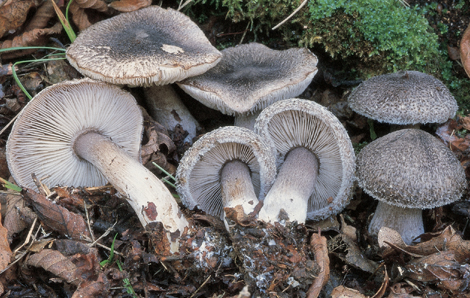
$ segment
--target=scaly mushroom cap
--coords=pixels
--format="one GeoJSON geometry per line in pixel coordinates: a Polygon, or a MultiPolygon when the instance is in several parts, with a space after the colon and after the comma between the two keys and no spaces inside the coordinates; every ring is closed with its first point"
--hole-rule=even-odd
{"type": "Polygon", "coordinates": [[[261,44],[255,43],[250,43],[222,50],[223,57],[218,65],[200,76],[192,77],[177,83],[184,91],[205,105],[228,115],[239,115],[260,110],[276,101],[297,96],[305,90],[312,80],[317,71],[317,65],[318,61],[315,55],[305,48],[293,48],[281,51],[273,50],[261,44]]]}
{"type": "Polygon", "coordinates": [[[399,72],[377,76],[367,80],[360,84],[351,94],[348,99],[349,106],[356,112],[364,116],[378,121],[392,124],[405,125],[409,124],[442,123],[455,116],[458,107],[455,99],[445,85],[440,81],[432,76],[416,71],[399,71],[399,72]]]}
{"type": "MultiPolygon", "coordinates": [[[[292,149],[299,147],[307,148],[318,158],[319,168],[314,192],[310,198],[307,218],[313,220],[321,220],[333,214],[337,214],[345,207],[348,202],[353,183],[355,166],[355,157],[353,148],[346,130],[337,118],[324,107],[311,101],[299,99],[286,99],[278,102],[264,109],[256,120],[255,131],[270,143],[271,147],[277,151],[277,161],[280,165],[292,149]]],[[[293,175],[300,175],[303,173],[293,173],[293,175]]]]}
{"type": "Polygon", "coordinates": [[[376,199],[397,207],[428,209],[448,204],[459,199],[466,187],[466,179],[464,170],[455,155],[441,142],[429,133],[415,129],[403,129],[386,135],[365,146],[357,156],[357,169],[356,173],[359,185],[363,188],[366,193],[376,199]]]}
{"type": "Polygon", "coordinates": [[[140,144],[143,128],[143,119],[140,111],[133,96],[117,87],[103,82],[97,82],[90,79],[77,80],[59,83],[45,89],[35,96],[20,113],[9,136],[6,148],[7,159],[11,174],[17,183],[21,186],[35,188],[31,175],[33,173],[48,186],[62,185],[79,187],[84,186],[98,186],[106,184],[107,180],[94,166],[80,158],[74,153],[73,144],[76,137],[87,131],[97,132],[111,139],[134,158],[140,161],[140,144]]]}
{"type": "Polygon", "coordinates": [[[221,53],[213,47],[198,26],[185,15],[172,9],[166,9],[156,6],[152,6],[132,12],[121,14],[117,16],[97,23],[84,30],[67,50],[67,58],[72,65],[83,74],[92,78],[116,84],[126,84],[135,86],[164,85],[192,76],[199,75],[217,64],[221,57],[221,53]]]}
{"type": "Polygon", "coordinates": [[[229,126],[217,129],[206,134],[196,141],[191,148],[186,151],[177,169],[176,177],[178,181],[177,190],[184,205],[191,209],[197,206],[202,210],[214,216],[222,217],[223,213],[220,174],[222,168],[227,162],[237,160],[244,162],[250,169],[252,182],[256,194],[261,201],[268,192],[274,181],[276,173],[275,159],[269,146],[257,135],[252,131],[245,128],[229,126]]]}

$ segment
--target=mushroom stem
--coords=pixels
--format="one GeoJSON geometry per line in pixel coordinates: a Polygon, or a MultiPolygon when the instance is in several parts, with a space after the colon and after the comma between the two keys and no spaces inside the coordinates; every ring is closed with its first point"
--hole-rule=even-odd
{"type": "Polygon", "coordinates": [[[236,116],[234,120],[234,126],[247,128],[253,131],[255,125],[256,119],[261,112],[263,110],[261,110],[250,113],[246,113],[241,115],[236,116]]]}
{"type": "Polygon", "coordinates": [[[304,223],[306,219],[309,199],[313,192],[318,172],[319,165],[317,157],[309,150],[301,146],[290,151],[287,155],[280,169],[277,177],[271,189],[264,200],[264,204],[259,214],[259,219],[269,222],[278,221],[279,211],[283,208],[291,221],[296,221],[299,223],[304,223]],[[301,175],[301,180],[297,177],[301,175]]]}
{"type": "Polygon", "coordinates": [[[177,250],[178,245],[177,240],[180,237],[169,237],[171,232],[174,236],[176,232],[182,234],[188,223],[171,194],[164,184],[146,168],[119,147],[107,137],[95,132],[89,132],[79,135],[76,139],[73,147],[76,154],[81,158],[89,162],[97,168],[120,193],[127,196],[129,203],[135,211],[140,221],[144,227],[153,222],[161,222],[167,232],[168,239],[170,240],[171,246],[170,250],[173,252],[177,250]]]}
{"type": "Polygon", "coordinates": [[[370,235],[378,236],[378,233],[382,227],[388,227],[397,231],[401,236],[404,242],[408,245],[412,244],[413,240],[420,235],[424,233],[424,228],[422,214],[422,209],[416,208],[404,208],[387,204],[381,201],[379,201],[376,211],[369,225],[368,231],[370,235]]]}
{"type": "Polygon", "coordinates": [[[171,85],[165,85],[161,86],[154,86],[144,89],[147,104],[151,117],[170,131],[174,131],[176,126],[179,124],[182,128],[188,132],[187,140],[191,145],[193,139],[197,133],[197,129],[200,126],[198,122],[191,114],[171,85]]]}
{"type": "Polygon", "coordinates": [[[234,160],[225,164],[221,171],[221,187],[223,206],[232,208],[238,205],[242,206],[245,214],[253,213],[254,207],[258,204],[258,200],[251,179],[249,167],[243,161],[234,160]]]}

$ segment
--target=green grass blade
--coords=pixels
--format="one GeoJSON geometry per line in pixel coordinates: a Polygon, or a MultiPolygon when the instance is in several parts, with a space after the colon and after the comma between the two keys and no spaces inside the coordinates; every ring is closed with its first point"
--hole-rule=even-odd
{"type": "Polygon", "coordinates": [[[21,192],[22,190],[22,188],[4,179],[0,177],[0,182],[4,184],[4,188],[5,187],[8,189],[10,189],[14,191],[21,192]]]}
{"type": "Polygon", "coordinates": [[[76,39],[76,35],[69,22],[68,23],[68,19],[64,16],[62,12],[57,5],[53,0],[51,0],[55,11],[60,21],[68,36],[70,41],[72,42],[76,39]]]}
{"type": "Polygon", "coordinates": [[[65,52],[66,50],[67,49],[53,47],[37,46],[28,46],[24,47],[14,47],[2,49],[0,49],[0,53],[11,51],[20,50],[38,49],[53,50],[65,52]]]}
{"type": "Polygon", "coordinates": [[[152,162],[154,166],[155,166],[169,177],[173,180],[176,181],[176,178],[161,167],[157,164],[154,162],[152,162]]]}

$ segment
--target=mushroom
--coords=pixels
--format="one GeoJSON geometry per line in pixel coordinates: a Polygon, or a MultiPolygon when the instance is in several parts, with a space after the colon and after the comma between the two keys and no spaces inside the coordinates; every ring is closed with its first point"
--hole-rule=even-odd
{"type": "Polygon", "coordinates": [[[293,48],[281,51],[273,50],[261,44],[251,43],[226,49],[222,51],[223,56],[220,62],[213,68],[201,75],[183,80],[177,83],[184,91],[208,107],[218,110],[224,114],[235,115],[235,125],[253,129],[255,118],[263,108],[279,100],[289,98],[300,95],[311,82],[317,71],[317,57],[305,48],[293,48]]]}
{"type": "Polygon", "coordinates": [[[262,200],[274,181],[276,173],[275,158],[270,147],[257,135],[252,131],[245,128],[229,126],[217,129],[203,136],[192,145],[185,153],[178,167],[176,177],[178,182],[177,190],[184,205],[193,210],[197,206],[207,213],[224,219],[225,215],[223,208],[228,207],[232,208],[241,205],[245,214],[252,213],[258,203],[258,199],[262,200]]]}
{"type": "Polygon", "coordinates": [[[455,155],[441,142],[429,133],[415,129],[403,129],[391,133],[375,140],[363,148],[357,156],[357,169],[356,173],[359,186],[363,188],[366,193],[379,201],[375,214],[369,226],[369,233],[376,236],[382,227],[389,227],[400,233],[405,243],[410,244],[415,238],[424,233],[424,229],[422,217],[422,209],[434,208],[448,204],[459,199],[466,188],[466,179],[464,170],[455,155]]]}
{"type": "Polygon", "coordinates": [[[172,195],[162,182],[140,163],[140,142],[143,129],[141,112],[134,98],[127,92],[115,86],[87,79],[59,83],[49,87],[40,92],[20,113],[9,136],[6,148],[8,164],[13,177],[20,186],[32,188],[36,187],[30,174],[36,174],[44,184],[50,186],[63,185],[79,187],[103,186],[108,180],[121,194],[126,196],[130,204],[144,227],[156,222],[162,223],[171,244],[171,250],[176,252],[178,245],[175,239],[188,225],[172,195]]]}
{"type": "Polygon", "coordinates": [[[416,71],[399,71],[399,72],[377,76],[367,80],[360,84],[351,94],[348,98],[348,103],[352,110],[366,117],[382,122],[399,125],[412,125],[430,123],[442,123],[455,116],[458,107],[456,101],[447,88],[442,82],[432,76],[416,71]]]}
{"type": "Polygon", "coordinates": [[[200,28],[185,15],[170,8],[166,9],[156,6],[151,6],[146,8],[132,12],[122,14],[99,22],[82,31],[78,37],[67,50],[67,60],[81,73],[92,78],[116,84],[123,84],[133,86],[148,86],[157,85],[163,87],[146,90],[148,107],[165,105],[165,111],[172,111],[173,119],[154,109],[149,110],[150,115],[169,130],[174,131],[176,124],[180,124],[189,133],[188,140],[196,137],[196,128],[200,126],[168,84],[193,76],[200,75],[216,65],[221,60],[221,53],[213,47],[200,28]],[[168,94],[172,94],[172,100],[164,99],[168,94]]]}
{"type": "Polygon", "coordinates": [[[166,85],[189,77],[198,75],[203,73],[217,64],[221,58],[221,53],[212,46],[200,28],[185,15],[171,8],[165,9],[158,6],[150,6],[143,9],[119,15],[99,22],[82,31],[77,38],[67,50],[66,55],[70,64],[83,74],[92,78],[115,84],[124,84],[134,86],[166,85]]]}
{"type": "Polygon", "coordinates": [[[324,107],[311,101],[299,99],[286,99],[278,102],[264,109],[256,120],[255,131],[268,141],[271,146],[277,153],[277,160],[280,167],[278,175],[271,189],[264,200],[264,204],[259,214],[259,219],[270,222],[278,220],[279,213],[283,208],[291,221],[295,220],[299,223],[304,223],[306,219],[320,220],[341,211],[348,202],[353,183],[355,164],[355,157],[353,148],[346,130],[337,118],[324,107]]]}

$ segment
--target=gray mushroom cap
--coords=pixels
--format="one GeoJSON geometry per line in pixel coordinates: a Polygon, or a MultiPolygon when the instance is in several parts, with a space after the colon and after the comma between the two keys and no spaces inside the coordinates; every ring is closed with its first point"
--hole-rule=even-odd
{"type": "Polygon", "coordinates": [[[10,171],[13,177],[18,184],[25,187],[36,188],[31,176],[32,172],[48,186],[64,185],[69,186],[99,186],[107,183],[106,179],[99,170],[86,161],[78,157],[74,152],[73,145],[75,138],[88,131],[100,133],[105,136],[110,138],[121,147],[134,159],[140,160],[140,144],[143,128],[143,119],[140,111],[133,96],[117,87],[112,85],[87,79],[58,83],[43,90],[20,112],[9,136],[6,148],[7,158],[10,171]]]}
{"type": "Polygon", "coordinates": [[[360,84],[351,94],[348,99],[349,106],[356,112],[364,116],[378,121],[392,124],[405,125],[409,124],[442,123],[455,116],[458,107],[455,99],[445,85],[440,81],[432,76],[416,71],[399,71],[399,72],[377,76],[367,80],[360,84]]]}
{"type": "Polygon", "coordinates": [[[251,178],[255,192],[259,200],[263,199],[274,182],[276,172],[275,159],[269,146],[254,132],[245,128],[228,126],[217,129],[204,135],[198,140],[185,153],[177,169],[176,177],[178,181],[177,190],[184,205],[191,209],[197,206],[202,210],[214,216],[222,217],[223,212],[220,176],[221,169],[227,162],[237,160],[244,162],[248,167],[251,173],[251,178]]]}
{"type": "Polygon", "coordinates": [[[466,187],[466,179],[464,170],[455,155],[441,142],[429,133],[416,129],[403,129],[386,135],[365,146],[357,156],[357,169],[356,173],[359,185],[363,188],[366,193],[376,199],[397,207],[428,209],[448,204],[459,199],[466,187]]]}
{"type": "Polygon", "coordinates": [[[276,101],[297,96],[305,90],[312,80],[317,71],[317,65],[318,61],[315,55],[305,48],[293,48],[281,51],[273,50],[261,44],[255,43],[250,43],[222,50],[223,57],[217,66],[197,77],[192,77],[177,83],[184,91],[205,105],[228,115],[239,115],[260,110],[276,101]]]}
{"type": "Polygon", "coordinates": [[[84,30],[67,50],[67,58],[72,65],[83,74],[92,78],[116,84],[126,84],[135,86],[164,85],[192,76],[199,75],[217,64],[221,57],[221,53],[211,45],[200,28],[185,15],[172,9],[166,9],[156,6],[151,6],[146,8],[132,12],[124,13],[97,23],[84,30]]]}
{"type": "Polygon", "coordinates": [[[309,149],[318,159],[319,167],[315,189],[309,200],[307,214],[307,219],[314,220],[320,220],[339,212],[348,204],[353,185],[355,166],[355,154],[347,132],[338,119],[324,107],[311,101],[293,98],[280,101],[264,109],[256,120],[255,131],[268,141],[273,149],[277,151],[277,163],[281,164],[292,149],[302,147],[309,149]]]}

